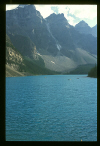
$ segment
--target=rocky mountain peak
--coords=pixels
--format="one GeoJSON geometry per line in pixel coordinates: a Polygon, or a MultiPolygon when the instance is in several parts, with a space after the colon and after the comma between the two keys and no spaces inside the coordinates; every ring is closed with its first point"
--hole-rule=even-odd
{"type": "Polygon", "coordinates": [[[56,14],[54,13],[52,14],[45,19],[50,23],[51,22],[52,22],[59,24],[57,23],[61,24],[65,24],[64,25],[68,24],[68,22],[66,18],[65,18],[63,13],[59,14],[56,14]]]}
{"type": "Polygon", "coordinates": [[[52,13],[51,15],[46,18],[47,20],[48,18],[51,19],[49,18],[54,19],[54,18],[58,19],[62,18],[63,20],[65,18],[63,13],[59,14],[52,13]]]}
{"type": "Polygon", "coordinates": [[[20,17],[21,18],[26,16],[24,15],[30,15],[30,16],[35,13],[36,13],[36,9],[34,5],[20,5],[16,8],[11,10],[6,11],[6,17],[12,17],[10,18],[20,17]]]}
{"type": "Polygon", "coordinates": [[[16,8],[32,8],[36,9],[34,5],[26,4],[28,5],[21,4],[16,8]]]}
{"type": "Polygon", "coordinates": [[[96,37],[97,37],[97,25],[95,25],[95,26],[91,28],[86,22],[82,20],[83,21],[81,21],[77,24],[75,25],[75,29],[81,33],[87,34],[91,34],[96,37]]]}
{"type": "Polygon", "coordinates": [[[22,35],[26,33],[22,32],[23,31],[21,27],[25,27],[23,28],[30,30],[31,32],[35,28],[33,28],[35,23],[34,23],[36,20],[37,24],[42,23],[43,18],[40,13],[41,12],[37,11],[34,5],[20,5],[15,9],[6,11],[6,22],[8,27],[11,26],[13,27],[13,31],[11,32],[15,33],[15,30],[13,26],[17,26],[19,31],[19,27],[20,29],[19,33],[17,30],[17,34],[22,34],[22,35]]]}
{"type": "Polygon", "coordinates": [[[29,6],[27,5],[21,4],[17,7],[25,8],[23,7],[29,6]]]}
{"type": "Polygon", "coordinates": [[[81,21],[77,24],[75,25],[75,29],[81,33],[87,34],[91,34],[91,28],[86,22],[82,20],[83,21],[81,21]]]}
{"type": "Polygon", "coordinates": [[[89,25],[83,20],[81,21],[77,24],[76,23],[75,27],[89,27],[89,25]]]}

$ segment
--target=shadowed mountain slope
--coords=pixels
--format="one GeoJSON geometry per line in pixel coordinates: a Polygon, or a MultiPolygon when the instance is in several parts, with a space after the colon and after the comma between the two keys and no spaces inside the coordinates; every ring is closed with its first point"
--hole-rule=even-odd
{"type": "MultiPolygon", "coordinates": [[[[75,27],[71,26],[66,19],[63,14],[52,14],[44,20],[40,13],[40,12],[36,10],[34,5],[21,5],[15,9],[6,11],[6,32],[9,37],[10,37],[11,41],[17,50],[21,53],[24,58],[28,58],[25,60],[31,60],[31,63],[35,63],[41,68],[45,67],[51,70],[61,72],[66,72],[71,70],[82,64],[87,64],[91,63],[95,64],[97,61],[97,38],[90,34],[84,34],[77,31],[75,27]],[[38,64],[37,63],[37,62],[41,62],[41,64],[38,64]],[[40,60],[42,61],[37,61],[40,60]]],[[[85,28],[89,25],[85,24],[85,28]]]]}

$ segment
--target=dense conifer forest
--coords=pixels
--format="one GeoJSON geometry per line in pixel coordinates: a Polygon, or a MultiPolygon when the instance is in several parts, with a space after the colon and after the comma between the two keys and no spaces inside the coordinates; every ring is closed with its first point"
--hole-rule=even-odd
{"type": "Polygon", "coordinates": [[[88,73],[88,77],[92,77],[97,78],[97,67],[95,63],[95,67],[92,68],[88,73]]]}

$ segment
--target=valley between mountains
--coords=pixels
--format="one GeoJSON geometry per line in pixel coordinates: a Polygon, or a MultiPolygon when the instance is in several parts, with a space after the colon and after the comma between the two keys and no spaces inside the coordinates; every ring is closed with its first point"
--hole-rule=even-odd
{"type": "Polygon", "coordinates": [[[48,74],[46,75],[61,74],[66,74],[71,72],[77,68],[80,68],[80,71],[77,73],[88,73],[89,69],[91,69],[97,62],[97,25],[93,27],[94,28],[89,27],[87,23],[83,21],[79,22],[75,27],[70,25],[67,20],[64,16],[64,14],[52,14],[48,17],[44,19],[40,13],[41,12],[37,11],[34,5],[20,5],[15,9],[6,11],[6,77],[18,76],[39,75],[48,74]],[[85,68],[86,70],[82,72],[85,68]]]}

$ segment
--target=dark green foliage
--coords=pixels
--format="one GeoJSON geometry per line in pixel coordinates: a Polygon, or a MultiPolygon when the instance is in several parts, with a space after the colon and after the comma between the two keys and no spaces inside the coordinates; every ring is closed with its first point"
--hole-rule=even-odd
{"type": "Polygon", "coordinates": [[[34,60],[34,63],[42,67],[45,67],[45,64],[43,59],[39,56],[37,57],[39,57],[38,60],[34,60]]]}
{"type": "Polygon", "coordinates": [[[87,73],[91,70],[90,69],[94,67],[94,64],[87,64],[83,65],[79,65],[75,70],[69,72],[71,73],[68,74],[89,74],[87,73]]]}
{"type": "Polygon", "coordinates": [[[88,73],[88,77],[92,77],[97,78],[97,66],[95,65],[96,66],[92,68],[88,73]]]}
{"type": "Polygon", "coordinates": [[[39,63],[37,66],[36,62],[32,62],[31,60],[24,59],[24,62],[25,66],[24,67],[22,66],[21,70],[23,70],[32,74],[36,75],[43,74],[41,75],[45,74],[49,75],[56,74],[59,72],[52,71],[44,67],[39,66],[39,63]]]}
{"type": "Polygon", "coordinates": [[[30,57],[23,56],[24,60],[26,60],[34,63],[35,64],[39,65],[37,66],[45,67],[45,64],[43,59],[42,59],[39,55],[37,60],[33,59],[28,58],[30,57]]]}

